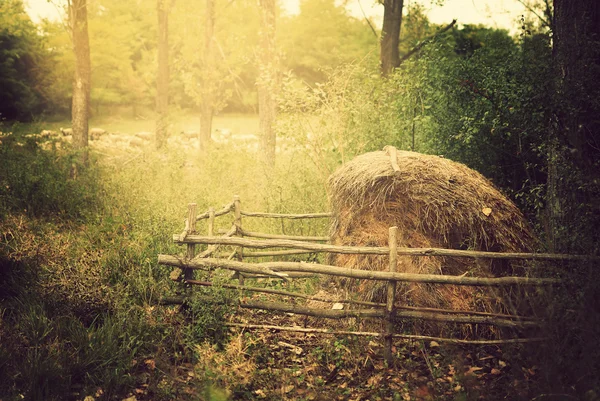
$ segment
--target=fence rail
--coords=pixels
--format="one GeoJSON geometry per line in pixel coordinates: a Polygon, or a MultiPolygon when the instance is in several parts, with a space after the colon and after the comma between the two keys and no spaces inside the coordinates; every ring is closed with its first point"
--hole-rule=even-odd
{"type": "Polygon", "coordinates": [[[344,246],[318,242],[327,242],[330,238],[323,236],[304,236],[263,233],[247,231],[242,228],[242,217],[257,218],[305,219],[333,217],[331,213],[281,214],[242,211],[240,197],[235,196],[232,202],[216,212],[213,208],[198,215],[195,204],[188,205],[188,216],[185,229],[182,233],[173,235],[174,243],[187,246],[185,256],[158,255],[158,263],[181,269],[182,274],[172,274],[170,278],[187,283],[186,297],[164,297],[164,303],[184,302],[192,285],[210,286],[215,285],[208,281],[193,280],[193,270],[213,271],[217,269],[231,270],[239,280],[239,285],[223,284],[225,288],[264,293],[294,298],[312,299],[337,304],[356,304],[364,309],[333,309],[311,308],[283,302],[268,302],[252,300],[237,300],[236,305],[243,308],[268,310],[333,319],[356,317],[380,318],[384,320],[384,331],[380,333],[341,331],[305,328],[229,323],[228,326],[250,329],[267,329],[341,335],[361,335],[378,336],[385,339],[384,358],[391,363],[391,348],[393,339],[427,339],[456,343],[484,344],[521,343],[544,340],[540,338],[519,338],[499,340],[469,340],[400,334],[394,333],[394,322],[405,319],[413,319],[464,324],[479,324],[513,328],[529,328],[538,326],[541,322],[537,318],[497,313],[464,311],[395,305],[396,282],[420,283],[469,286],[545,286],[560,283],[559,279],[509,276],[505,277],[480,277],[396,272],[397,256],[439,256],[464,258],[513,259],[547,261],[600,259],[593,256],[538,253],[504,253],[434,248],[397,248],[396,228],[390,228],[388,247],[344,246]],[[288,280],[298,277],[310,277],[323,275],[387,282],[387,298],[385,303],[348,300],[334,300],[286,291],[244,285],[244,278],[267,277],[288,280]],[[252,263],[244,262],[244,258],[276,257],[321,252],[343,254],[355,254],[387,256],[389,260],[389,271],[372,271],[315,263],[280,261],[252,263]],[[222,236],[214,236],[214,219],[232,212],[234,219],[231,229],[217,231],[222,236]],[[208,236],[196,234],[195,222],[208,218],[208,236]],[[199,244],[208,245],[206,250],[196,256],[194,247],[199,244]],[[221,247],[228,247],[234,250],[227,253],[220,252],[221,247]]]}

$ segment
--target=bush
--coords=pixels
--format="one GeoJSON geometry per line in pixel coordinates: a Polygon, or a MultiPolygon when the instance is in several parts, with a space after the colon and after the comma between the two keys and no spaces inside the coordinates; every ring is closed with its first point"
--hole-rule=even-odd
{"type": "Polygon", "coordinates": [[[77,153],[72,151],[62,152],[41,150],[34,138],[24,138],[16,133],[3,139],[0,148],[0,219],[11,213],[24,213],[32,217],[53,217],[73,219],[82,219],[98,206],[99,200],[97,189],[97,177],[94,170],[89,170],[80,175],[76,181],[70,178],[72,169],[77,159],[77,153]]]}

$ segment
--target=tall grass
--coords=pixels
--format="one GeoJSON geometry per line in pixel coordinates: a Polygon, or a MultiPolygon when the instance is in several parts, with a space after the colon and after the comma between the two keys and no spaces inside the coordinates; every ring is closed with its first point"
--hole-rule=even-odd
{"type": "MultiPolygon", "coordinates": [[[[183,253],[171,243],[172,234],[182,231],[188,203],[196,202],[200,211],[231,202],[233,195],[240,195],[244,210],[280,212],[308,212],[328,210],[324,183],[309,160],[300,153],[281,154],[274,169],[265,169],[252,152],[220,149],[201,154],[171,150],[159,153],[151,150],[135,155],[130,154],[108,159],[92,155],[92,166],[76,180],[70,179],[70,169],[77,155],[69,151],[42,151],[33,140],[25,140],[23,134],[51,128],[41,124],[13,128],[14,137],[0,145],[0,317],[0,393],[4,399],[53,400],[90,396],[112,399],[137,392],[150,395],[155,399],[171,399],[174,391],[167,373],[173,365],[193,362],[199,357],[196,347],[207,339],[217,340],[226,338],[221,322],[226,310],[215,316],[215,308],[193,301],[189,313],[177,314],[173,308],[156,306],[160,297],[178,292],[180,288],[169,280],[170,269],[157,265],[158,253],[183,253]]],[[[309,235],[324,234],[327,229],[327,222],[284,223],[278,220],[244,219],[244,228],[309,235]]],[[[217,220],[220,228],[229,228],[234,217],[230,215],[217,220]]],[[[251,123],[238,121],[240,132],[251,123]]],[[[201,222],[197,229],[207,229],[201,222]]],[[[224,121],[224,127],[235,125],[224,121]]]]}

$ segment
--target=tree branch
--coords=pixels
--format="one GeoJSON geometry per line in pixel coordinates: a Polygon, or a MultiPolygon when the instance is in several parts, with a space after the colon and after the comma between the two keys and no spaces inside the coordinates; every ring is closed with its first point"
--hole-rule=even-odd
{"type": "Polygon", "coordinates": [[[413,55],[421,50],[423,47],[431,42],[441,34],[449,30],[456,24],[457,20],[455,18],[452,22],[432,36],[423,40],[416,46],[406,54],[400,58],[398,65],[399,66],[405,61],[413,55]]]}

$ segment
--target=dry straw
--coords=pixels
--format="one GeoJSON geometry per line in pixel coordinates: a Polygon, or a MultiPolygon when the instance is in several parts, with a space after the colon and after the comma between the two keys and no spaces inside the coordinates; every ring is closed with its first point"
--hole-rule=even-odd
{"type": "MultiPolygon", "coordinates": [[[[334,217],[331,229],[331,242],[336,245],[387,246],[389,226],[398,226],[398,247],[431,247],[506,252],[531,252],[536,242],[522,213],[489,181],[480,174],[464,165],[441,157],[404,151],[387,147],[383,150],[361,155],[339,168],[329,179],[329,193],[334,217]]],[[[461,286],[417,284],[398,285],[398,300],[402,305],[507,313],[526,312],[521,292],[517,290],[495,290],[461,286]]],[[[398,271],[402,272],[477,276],[489,277],[524,274],[522,265],[512,261],[440,257],[398,256],[398,271]]],[[[329,263],[341,266],[373,270],[386,270],[388,265],[387,257],[376,256],[331,254],[329,263]]],[[[385,302],[385,284],[344,280],[342,286],[362,300],[385,302]]],[[[439,332],[449,328],[437,326],[433,330],[439,332]]]]}

